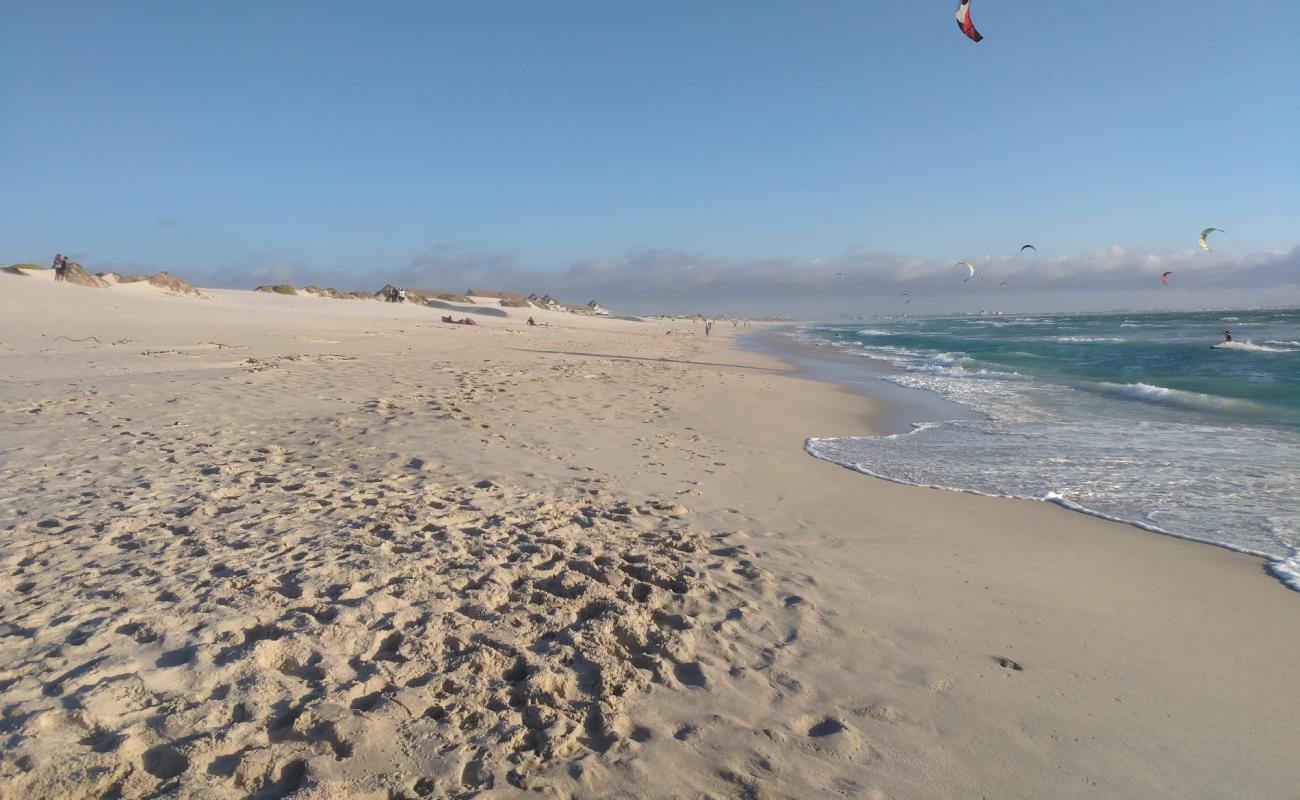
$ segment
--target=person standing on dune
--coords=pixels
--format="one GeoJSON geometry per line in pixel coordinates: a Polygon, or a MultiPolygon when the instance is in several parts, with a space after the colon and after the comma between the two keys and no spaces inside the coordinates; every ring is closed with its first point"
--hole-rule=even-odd
{"type": "Polygon", "coordinates": [[[56,282],[61,282],[66,279],[67,259],[60,254],[56,254],[53,266],[56,282]]]}

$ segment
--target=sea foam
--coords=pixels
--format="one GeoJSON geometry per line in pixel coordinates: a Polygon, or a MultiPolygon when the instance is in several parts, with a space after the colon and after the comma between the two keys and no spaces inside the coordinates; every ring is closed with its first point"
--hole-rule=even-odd
{"type": "Polygon", "coordinates": [[[1246,341],[1227,341],[1214,345],[1214,349],[1229,350],[1237,350],[1253,352],[1284,353],[1300,352],[1300,347],[1294,346],[1278,346],[1282,345],[1296,345],[1294,342],[1266,344],[1260,345],[1246,339],[1246,341]]]}
{"type": "Polygon", "coordinates": [[[812,438],[805,443],[808,453],[867,475],[901,483],[986,495],[1039,500],[1159,533],[1212,544],[1269,559],[1269,573],[1300,592],[1300,498],[1294,479],[1300,472],[1300,417],[1296,413],[1298,361],[1277,354],[1299,346],[1300,314],[1267,323],[1261,344],[1219,356],[1210,356],[1217,318],[1207,315],[1187,319],[1166,315],[1082,319],[1066,317],[1035,326],[1033,317],[1010,320],[901,320],[869,329],[889,332],[889,346],[849,326],[822,326],[805,336],[845,351],[888,362],[898,369],[878,377],[905,387],[933,392],[982,413],[981,418],[928,421],[893,436],[812,438]],[[1058,344],[1114,344],[1122,340],[1124,347],[1062,347],[1058,344]]]}

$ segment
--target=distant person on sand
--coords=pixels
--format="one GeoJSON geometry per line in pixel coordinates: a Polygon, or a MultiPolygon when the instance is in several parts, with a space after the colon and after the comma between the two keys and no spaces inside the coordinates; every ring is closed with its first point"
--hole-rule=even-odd
{"type": "Polygon", "coordinates": [[[535,320],[531,315],[527,320],[527,325],[530,326],[535,326],[536,324],[535,320]]]}
{"type": "Polygon", "coordinates": [[[56,254],[53,267],[56,281],[63,281],[66,279],[67,259],[60,254],[56,254]]]}
{"type": "Polygon", "coordinates": [[[704,322],[704,327],[706,336],[710,336],[713,323],[711,320],[705,319],[704,322]]]}

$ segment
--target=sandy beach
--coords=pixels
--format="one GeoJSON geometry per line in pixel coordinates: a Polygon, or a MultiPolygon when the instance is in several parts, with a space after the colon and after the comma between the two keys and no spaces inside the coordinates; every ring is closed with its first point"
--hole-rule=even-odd
{"type": "Polygon", "coordinates": [[[92,288],[55,284],[46,274],[0,276],[0,797],[387,798],[427,797],[1294,798],[1293,755],[1300,747],[1300,596],[1264,574],[1262,560],[1085,516],[1054,506],[903,486],[869,478],[805,455],[806,438],[878,431],[881,407],[866,396],[802,377],[792,363],[739,346],[740,327],[599,318],[529,309],[475,315],[476,327],[441,324],[438,308],[221,290],[180,297],[146,284],[92,288]]]}

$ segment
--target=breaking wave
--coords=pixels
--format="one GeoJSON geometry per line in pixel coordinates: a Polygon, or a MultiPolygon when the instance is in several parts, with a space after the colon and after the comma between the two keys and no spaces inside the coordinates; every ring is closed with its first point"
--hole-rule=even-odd
{"type": "Polygon", "coordinates": [[[902,483],[996,496],[1034,499],[1166,534],[1270,558],[1268,572],[1300,592],[1300,495],[1293,484],[1300,471],[1300,360],[1277,355],[1300,351],[1300,313],[1241,313],[1234,324],[1256,324],[1256,340],[1218,344],[1233,355],[1211,355],[1219,315],[1210,313],[1063,316],[1050,320],[886,320],[859,336],[860,324],[803,329],[804,334],[842,351],[887,362],[897,369],[878,377],[908,388],[930,391],[981,413],[980,418],[921,423],[907,433],[891,436],[814,438],[805,443],[810,454],[871,476],[902,483]],[[889,333],[888,346],[878,338],[877,330],[889,333]]]}
{"type": "Polygon", "coordinates": [[[1214,345],[1214,349],[1227,350],[1237,350],[1253,352],[1283,353],[1300,352],[1300,346],[1276,346],[1280,345],[1297,345],[1293,342],[1269,344],[1256,344],[1250,340],[1245,341],[1227,341],[1214,345]]]}

